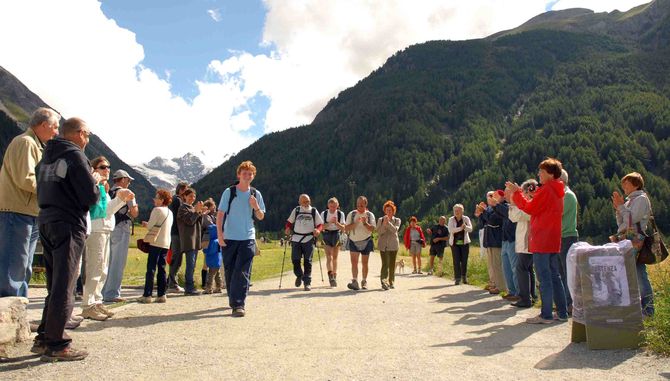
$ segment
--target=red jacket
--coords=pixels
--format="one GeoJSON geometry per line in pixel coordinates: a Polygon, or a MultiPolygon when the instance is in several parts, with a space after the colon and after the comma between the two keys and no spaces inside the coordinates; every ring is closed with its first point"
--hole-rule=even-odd
{"type": "Polygon", "coordinates": [[[531,200],[527,200],[520,191],[515,192],[513,196],[513,200],[517,207],[526,213],[530,215],[529,251],[532,253],[559,253],[561,248],[561,235],[564,189],[564,184],[559,180],[552,180],[538,188],[531,200]]]}
{"type": "MultiPolygon", "coordinates": [[[[410,234],[411,228],[412,227],[408,226],[405,231],[404,236],[404,243],[405,247],[409,250],[411,245],[410,234]]],[[[422,247],[425,247],[425,238],[422,230],[420,226],[419,225],[415,225],[415,229],[419,232],[421,240],[422,240],[422,247]]]]}

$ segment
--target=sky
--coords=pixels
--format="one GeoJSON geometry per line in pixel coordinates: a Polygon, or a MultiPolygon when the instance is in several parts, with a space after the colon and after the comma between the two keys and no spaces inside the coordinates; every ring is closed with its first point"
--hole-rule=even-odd
{"type": "Polygon", "coordinates": [[[512,28],[545,11],[581,7],[598,11],[627,10],[649,0],[226,0],[1,0],[0,5],[0,64],[65,117],[79,116],[125,161],[132,164],[146,162],[157,156],[172,158],[191,152],[201,156],[211,167],[220,164],[226,155],[238,152],[265,134],[310,123],[329,100],[379,67],[394,53],[411,45],[431,40],[460,40],[484,37],[499,31],[512,28]]]}

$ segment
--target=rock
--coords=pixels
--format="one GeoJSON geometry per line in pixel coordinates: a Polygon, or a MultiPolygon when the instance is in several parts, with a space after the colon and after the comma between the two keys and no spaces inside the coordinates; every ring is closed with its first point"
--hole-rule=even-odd
{"type": "Polygon", "coordinates": [[[27,317],[26,305],[28,304],[28,299],[21,297],[4,297],[0,299],[0,358],[7,358],[7,349],[13,346],[17,343],[29,340],[31,335],[30,326],[27,317]]]}

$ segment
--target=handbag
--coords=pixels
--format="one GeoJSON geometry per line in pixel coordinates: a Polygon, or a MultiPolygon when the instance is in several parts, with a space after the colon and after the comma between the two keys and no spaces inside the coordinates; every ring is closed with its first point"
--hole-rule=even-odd
{"type": "Polygon", "coordinates": [[[169,212],[160,225],[156,225],[151,228],[147,233],[143,239],[137,239],[137,248],[144,253],[148,253],[150,245],[156,241],[157,237],[160,232],[163,225],[169,216],[170,214],[169,212]]]}
{"type": "Polygon", "coordinates": [[[668,251],[655,222],[655,220],[652,213],[649,219],[649,223],[652,229],[651,236],[641,231],[640,223],[637,223],[639,231],[644,235],[644,239],[643,244],[637,255],[636,262],[639,264],[657,264],[666,259],[668,255],[668,251]]]}

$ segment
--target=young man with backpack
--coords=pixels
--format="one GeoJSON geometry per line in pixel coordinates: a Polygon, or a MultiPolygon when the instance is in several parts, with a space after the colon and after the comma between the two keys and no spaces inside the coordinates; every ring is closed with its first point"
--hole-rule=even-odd
{"type": "Polygon", "coordinates": [[[303,194],[299,197],[299,204],[291,213],[287,220],[285,229],[287,235],[291,234],[292,251],[291,255],[293,266],[295,276],[296,274],[295,286],[298,287],[304,282],[304,291],[311,291],[311,285],[312,260],[315,241],[323,228],[323,221],[321,216],[315,208],[311,206],[311,201],[309,195],[303,194]],[[304,258],[304,272],[301,266],[301,258],[304,258]]]}
{"type": "Polygon", "coordinates": [[[252,263],[256,250],[254,219],[263,220],[265,216],[265,205],[261,193],[250,185],[256,174],[256,168],[251,161],[244,161],[237,168],[238,183],[227,188],[223,193],[219,204],[220,208],[218,212],[216,221],[219,244],[222,248],[225,280],[230,306],[233,310],[232,317],[245,317],[245,302],[249,287],[252,263]]]}

